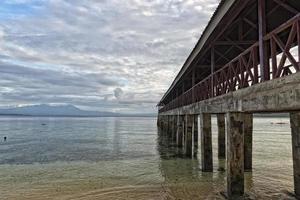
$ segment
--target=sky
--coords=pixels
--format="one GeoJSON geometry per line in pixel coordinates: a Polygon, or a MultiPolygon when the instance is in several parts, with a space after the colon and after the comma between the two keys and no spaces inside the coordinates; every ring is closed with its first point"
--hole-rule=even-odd
{"type": "Polygon", "coordinates": [[[153,113],[157,111],[156,105],[168,88],[197,42],[218,4],[219,0],[0,0],[0,107],[10,107],[41,104],[59,105],[64,104],[71,104],[86,110],[119,112],[120,113],[153,113]]]}

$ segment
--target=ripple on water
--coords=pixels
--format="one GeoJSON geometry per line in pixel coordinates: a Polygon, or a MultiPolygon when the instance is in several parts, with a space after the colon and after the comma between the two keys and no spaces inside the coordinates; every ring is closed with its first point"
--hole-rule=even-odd
{"type": "MultiPolygon", "coordinates": [[[[219,167],[226,169],[226,161],[217,159],[217,137],[216,118],[212,119],[213,139],[214,173],[201,173],[201,160],[198,152],[198,158],[192,160],[186,158],[180,154],[181,152],[162,138],[157,138],[156,118],[85,118],[81,119],[59,118],[33,118],[19,119],[15,118],[0,120],[0,139],[3,133],[9,137],[6,143],[0,143],[0,178],[1,198],[8,199],[44,199],[97,199],[110,200],[127,199],[132,200],[167,199],[225,199],[221,193],[225,191],[226,179],[226,172],[218,171],[219,167]],[[40,124],[47,124],[45,127],[40,124]]],[[[247,199],[295,199],[291,195],[293,188],[291,145],[291,139],[288,119],[266,118],[254,119],[253,173],[246,173],[245,180],[247,199]],[[276,125],[278,121],[287,124],[276,125]]]]}

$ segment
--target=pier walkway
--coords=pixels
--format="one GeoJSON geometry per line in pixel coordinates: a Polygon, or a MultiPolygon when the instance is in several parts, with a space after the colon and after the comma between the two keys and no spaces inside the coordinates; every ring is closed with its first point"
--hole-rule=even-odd
{"type": "Polygon", "coordinates": [[[300,17],[300,0],[222,0],[212,17],[199,40],[170,87],[159,102],[158,126],[161,134],[168,134],[170,139],[179,147],[183,149],[186,156],[193,157],[200,142],[201,152],[201,168],[203,172],[211,172],[213,168],[212,156],[211,115],[216,113],[218,124],[218,155],[220,159],[227,159],[227,197],[234,199],[244,195],[244,171],[252,171],[252,147],[253,113],[272,112],[290,112],[294,169],[294,176],[295,196],[300,199],[300,75],[300,17]]]}

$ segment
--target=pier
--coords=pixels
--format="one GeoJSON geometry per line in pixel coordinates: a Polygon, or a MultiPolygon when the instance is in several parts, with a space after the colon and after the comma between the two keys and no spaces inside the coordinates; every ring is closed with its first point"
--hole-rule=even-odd
{"type": "Polygon", "coordinates": [[[295,196],[300,200],[300,72],[300,0],[222,0],[209,22],[202,35],[173,82],[158,104],[159,111],[157,123],[161,134],[167,134],[169,139],[177,145],[187,157],[195,157],[199,149],[201,153],[201,169],[204,173],[213,171],[211,115],[216,115],[218,127],[218,157],[227,161],[227,186],[226,193],[229,199],[234,199],[244,195],[244,172],[252,172],[253,113],[290,113],[295,196]]]}

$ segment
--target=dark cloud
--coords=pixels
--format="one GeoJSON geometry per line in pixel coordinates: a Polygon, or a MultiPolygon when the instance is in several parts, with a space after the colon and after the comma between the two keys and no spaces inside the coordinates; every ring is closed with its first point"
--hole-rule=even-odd
{"type": "Polygon", "coordinates": [[[124,92],[123,91],[121,88],[116,88],[114,91],[114,95],[116,99],[120,99],[122,96],[124,92]]]}

